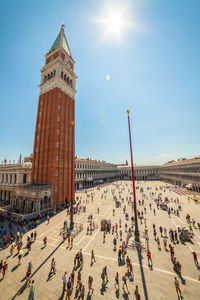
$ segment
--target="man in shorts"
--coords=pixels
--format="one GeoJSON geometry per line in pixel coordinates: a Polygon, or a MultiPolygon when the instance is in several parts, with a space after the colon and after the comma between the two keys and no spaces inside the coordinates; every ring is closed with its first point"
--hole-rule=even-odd
{"type": "Polygon", "coordinates": [[[178,297],[180,296],[182,299],[181,289],[180,291],[179,283],[176,277],[174,277],[174,283],[175,287],[178,297]]]}
{"type": "Polygon", "coordinates": [[[129,292],[127,284],[127,277],[128,277],[126,272],[124,276],[122,276],[123,286],[122,285],[123,290],[125,290],[124,288],[126,285],[126,288],[129,294],[129,292]]]}
{"type": "Polygon", "coordinates": [[[152,266],[153,264],[151,256],[151,251],[149,249],[147,252],[148,262],[150,266],[150,261],[152,266]]]}

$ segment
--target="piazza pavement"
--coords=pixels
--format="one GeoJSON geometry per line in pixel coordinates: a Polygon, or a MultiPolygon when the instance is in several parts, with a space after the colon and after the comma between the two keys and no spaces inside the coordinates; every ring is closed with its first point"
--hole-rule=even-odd
{"type": "MultiPolygon", "coordinates": [[[[133,276],[130,276],[127,282],[129,294],[122,289],[122,277],[127,271],[126,265],[118,266],[118,252],[113,250],[113,233],[106,234],[105,244],[103,242],[103,233],[100,227],[101,219],[110,219],[112,224],[118,223],[120,218],[122,219],[122,229],[123,233],[122,240],[126,240],[124,224],[127,222],[130,228],[132,211],[126,200],[132,191],[131,181],[119,181],[105,185],[88,189],[87,191],[77,192],[75,196],[81,198],[82,205],[86,205],[86,212],[74,215],[74,222],[83,224],[83,229],[74,239],[72,249],[67,248],[67,239],[64,243],[60,231],[63,226],[64,221],[70,222],[65,210],[52,217],[49,223],[45,221],[36,228],[37,234],[37,239],[32,245],[32,249],[27,256],[25,248],[22,263],[19,267],[16,246],[12,258],[8,248],[0,252],[0,259],[8,262],[8,268],[4,280],[0,274],[0,300],[17,299],[29,299],[29,288],[24,288],[25,276],[29,260],[31,260],[33,265],[32,278],[35,283],[35,299],[42,300],[65,299],[66,295],[63,292],[62,275],[66,271],[69,278],[74,266],[74,256],[82,248],[84,263],[82,270],[82,282],[85,287],[85,299],[135,299],[134,292],[136,284],[138,286],[141,299],[157,300],[168,299],[177,299],[174,283],[174,275],[178,278],[183,297],[183,299],[200,300],[200,270],[195,266],[192,253],[194,250],[200,258],[200,231],[194,228],[194,236],[191,243],[179,244],[174,245],[175,255],[182,265],[182,281],[174,271],[169,252],[164,251],[163,242],[159,230],[160,225],[167,228],[167,233],[172,227],[173,231],[179,227],[188,227],[185,217],[187,213],[198,222],[200,222],[200,206],[192,201],[188,202],[188,194],[178,194],[171,190],[166,188],[166,184],[158,181],[144,181],[136,182],[136,193],[137,201],[142,199],[141,186],[144,190],[145,197],[144,206],[137,206],[138,210],[143,211],[145,206],[147,211],[145,215],[149,237],[149,247],[152,253],[153,267],[148,266],[145,242],[141,257],[139,257],[138,252],[131,247],[127,247],[127,253],[133,264],[133,276]],[[166,211],[158,209],[154,200],[158,194],[162,192],[162,200],[166,197],[173,200],[178,198],[181,205],[180,217],[173,214],[169,217],[166,211]],[[93,221],[98,225],[91,235],[87,235],[88,217],[93,214],[93,221]],[[102,288],[101,271],[106,264],[109,281],[104,289],[102,288]],[[153,235],[152,223],[155,223],[161,244],[161,252],[158,248],[153,235]],[[48,277],[52,258],[56,260],[56,275],[48,277]],[[93,278],[94,293],[88,296],[88,278],[90,274],[93,278]],[[115,273],[119,272],[120,291],[115,290],[115,273]],[[116,208],[111,190],[115,190],[114,194],[121,203],[121,207],[116,208]],[[96,261],[91,267],[91,250],[94,250],[96,261]],[[126,221],[123,212],[124,204],[129,215],[129,221],[126,221]],[[43,237],[47,235],[47,247],[43,248],[43,237]],[[151,211],[149,207],[150,202],[153,206],[151,211]],[[156,216],[153,212],[154,207],[156,211],[156,216]],[[113,217],[113,209],[115,209],[115,214],[113,217]],[[93,193],[93,201],[90,199],[93,193]],[[155,192],[154,196],[149,194],[155,192]],[[96,212],[99,206],[99,213],[96,212]]],[[[145,225],[138,221],[141,240],[143,240],[145,225]]],[[[74,288],[70,299],[78,299],[75,287],[74,288]]],[[[27,237],[32,231],[28,231],[24,234],[23,241],[25,247],[27,237]]],[[[170,207],[178,207],[175,203],[170,202],[170,207]]],[[[118,237],[117,246],[118,250],[121,243],[118,237]]],[[[77,271],[75,271],[75,286],[77,278],[77,271]]]]}

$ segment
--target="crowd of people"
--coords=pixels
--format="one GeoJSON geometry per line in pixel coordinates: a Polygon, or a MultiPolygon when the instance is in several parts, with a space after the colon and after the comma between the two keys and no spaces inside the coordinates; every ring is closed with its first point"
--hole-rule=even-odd
{"type": "MultiPolygon", "coordinates": [[[[110,242],[108,236],[112,236],[113,246],[113,250],[116,256],[118,264],[118,268],[126,266],[123,275],[120,280],[119,269],[112,280],[115,288],[118,293],[122,289],[124,293],[131,294],[133,293],[136,300],[142,299],[139,290],[139,286],[135,284],[134,289],[129,287],[128,281],[133,282],[134,276],[133,263],[128,252],[138,249],[141,256],[145,250],[148,265],[153,270],[152,248],[154,248],[153,242],[155,242],[159,251],[163,250],[169,253],[172,264],[173,271],[177,274],[174,278],[174,284],[177,295],[182,298],[182,294],[177,277],[182,280],[182,267],[178,253],[176,255],[176,245],[185,244],[188,240],[192,240],[195,234],[194,230],[200,230],[200,223],[188,214],[185,217],[189,229],[167,227],[156,222],[156,217],[159,211],[165,213],[170,219],[173,215],[178,217],[183,216],[181,201],[177,197],[169,199],[165,195],[165,190],[168,187],[157,186],[153,192],[151,187],[143,188],[135,187],[139,193],[137,212],[137,217],[140,224],[140,232],[146,241],[145,245],[141,242],[137,244],[134,242],[129,248],[131,238],[134,237],[135,225],[133,194],[127,183],[120,184],[116,182],[109,186],[105,187],[98,187],[98,192],[101,192],[100,200],[111,200],[114,206],[112,210],[112,219],[105,219],[98,225],[95,221],[91,213],[88,217],[88,223],[86,226],[86,235],[90,236],[97,227],[99,226],[102,231],[103,239],[103,246],[110,242]],[[152,225],[152,230],[150,225],[149,216],[155,216],[155,221],[152,225]],[[150,244],[150,231],[152,231],[153,236],[150,244]],[[108,191],[112,196],[112,201],[108,195],[108,191]],[[120,214],[116,211],[119,210],[120,214]]],[[[10,214],[1,216],[1,224],[0,236],[3,250],[9,247],[10,256],[18,255],[18,265],[22,264],[24,253],[24,249],[27,249],[26,256],[32,251],[32,245],[37,241],[37,227],[40,221],[40,215],[27,222],[23,221],[19,224],[15,224],[14,220],[10,214]],[[31,232],[24,237],[24,227],[25,223],[30,225],[31,232]],[[8,229],[3,228],[6,221],[8,229]],[[13,231],[17,228],[17,233],[13,231]]],[[[81,299],[85,299],[86,289],[83,279],[82,271],[84,264],[84,253],[81,249],[75,253],[73,268],[71,272],[65,271],[62,276],[63,290],[63,295],[65,292],[65,299],[71,299],[73,290],[75,290],[75,295],[81,299]]],[[[80,197],[77,203],[76,209],[76,213],[86,212],[88,207],[93,204],[95,196],[95,192],[85,191],[85,199],[80,197]]],[[[25,286],[30,289],[29,296],[29,300],[34,299],[35,289],[35,284],[32,278],[33,265],[30,258],[27,266],[27,270],[25,276],[25,286]]],[[[72,249],[74,237],[70,235],[70,230],[65,219],[63,227],[63,243],[66,243],[66,248],[72,249]]],[[[102,291],[106,290],[109,280],[108,276],[109,272],[109,267],[105,265],[99,275],[101,279],[102,291]]],[[[92,296],[94,292],[94,282],[99,281],[98,276],[92,277],[90,273],[87,279],[88,283],[87,294],[92,296]]],[[[56,261],[53,256],[50,265],[49,278],[57,274],[56,261]]],[[[8,269],[8,264],[6,260],[1,260],[0,265],[0,270],[3,280],[8,269]]],[[[90,267],[98,261],[92,248],[90,262],[90,267]]],[[[196,267],[199,268],[198,256],[196,252],[192,250],[191,254],[193,257],[196,267]]],[[[48,247],[48,234],[43,237],[44,248],[48,247]]],[[[47,225],[50,224],[50,215],[46,214],[47,225]]],[[[70,217],[70,210],[68,207],[66,217],[70,217]]],[[[100,212],[100,208],[97,206],[97,216],[100,212]]]]}

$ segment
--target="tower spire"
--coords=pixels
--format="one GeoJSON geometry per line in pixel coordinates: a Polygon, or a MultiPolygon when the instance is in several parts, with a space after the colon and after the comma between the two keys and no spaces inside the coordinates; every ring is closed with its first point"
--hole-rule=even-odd
{"type": "Polygon", "coordinates": [[[63,24],[62,23],[60,31],[50,50],[48,54],[53,51],[60,46],[61,47],[62,47],[69,56],[72,57],[70,49],[65,35],[64,30],[65,25],[63,24]]]}

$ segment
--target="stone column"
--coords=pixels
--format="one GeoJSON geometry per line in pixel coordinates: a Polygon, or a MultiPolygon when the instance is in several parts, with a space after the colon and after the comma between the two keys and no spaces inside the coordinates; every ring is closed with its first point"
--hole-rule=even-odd
{"type": "Polygon", "coordinates": [[[23,182],[22,179],[22,174],[21,173],[17,173],[17,182],[15,183],[20,184],[23,182]]]}

